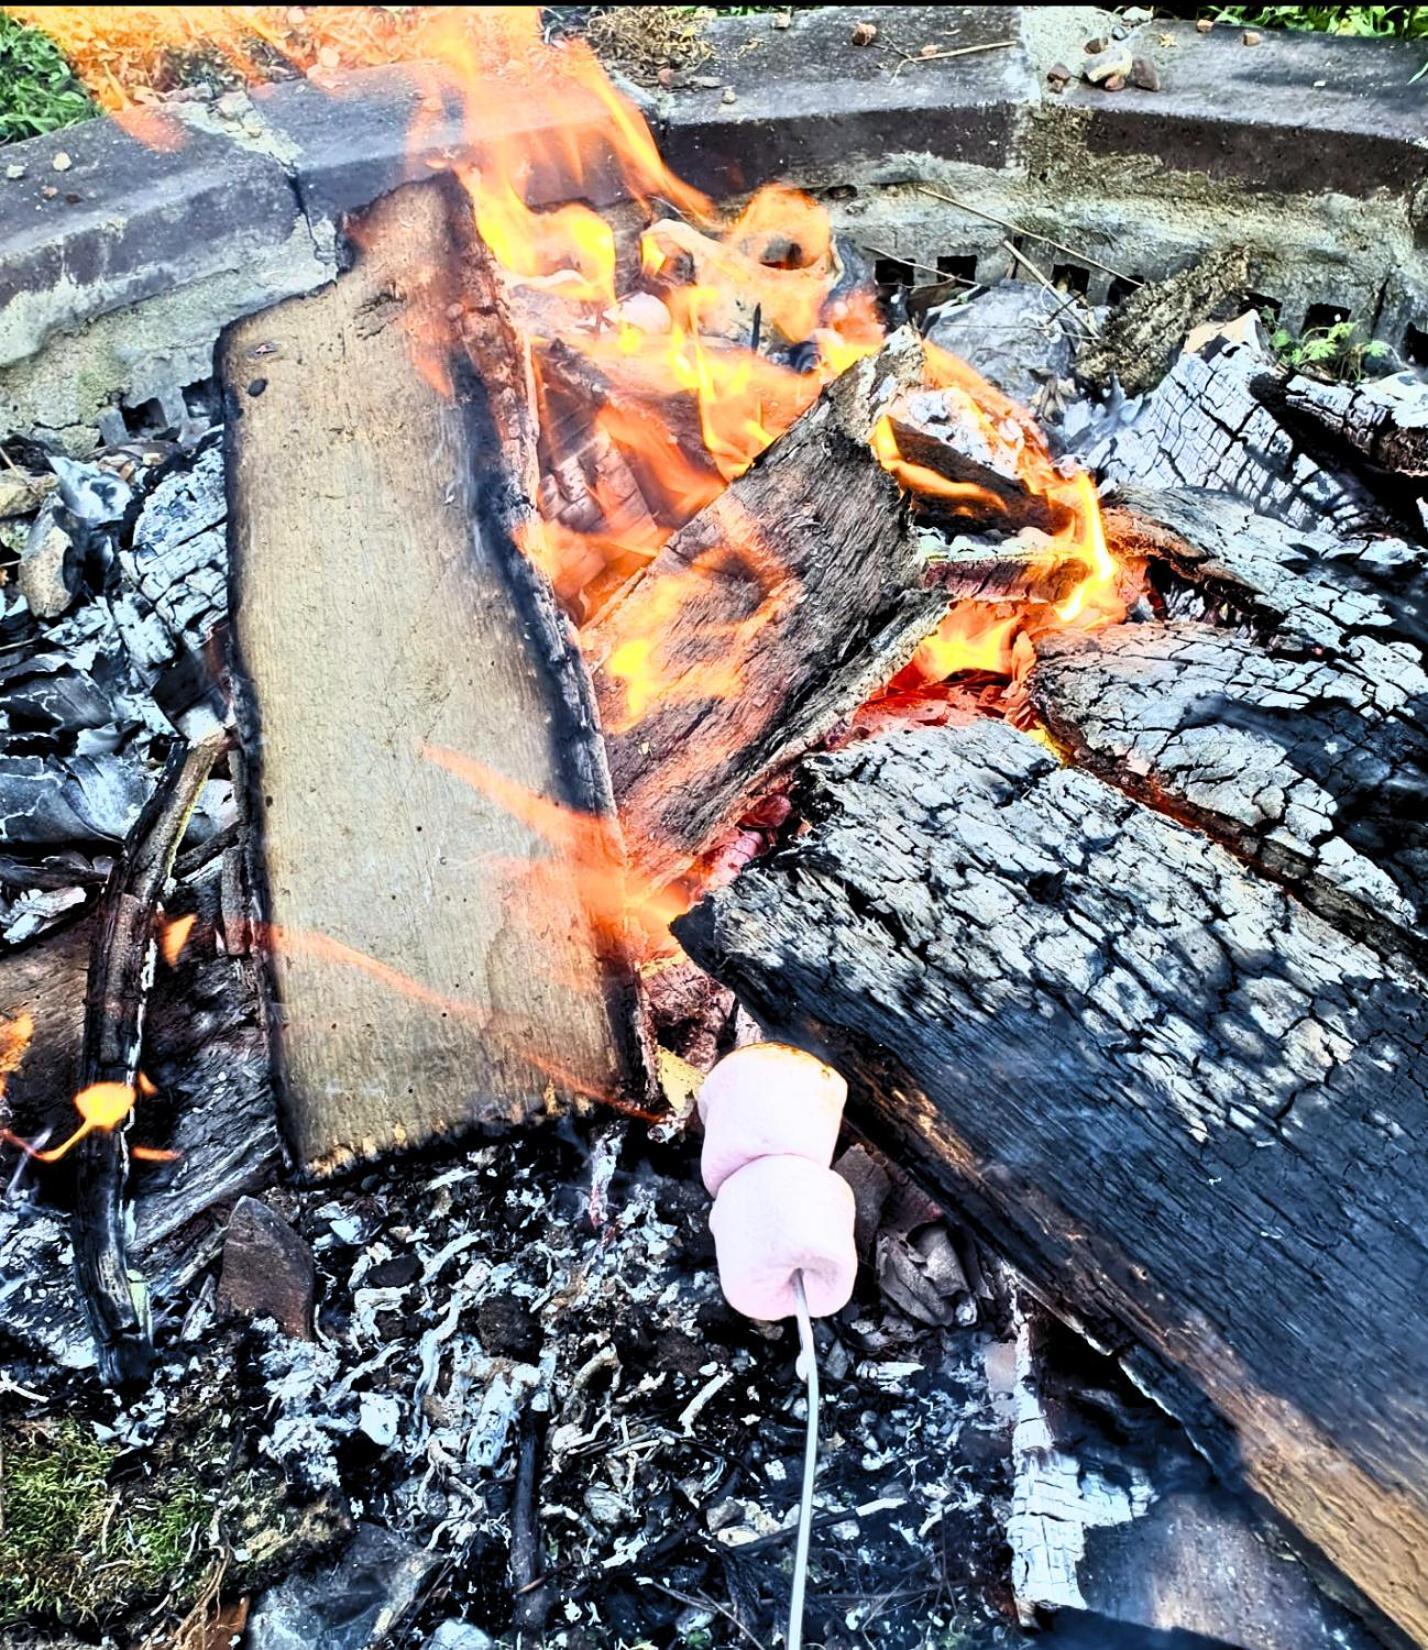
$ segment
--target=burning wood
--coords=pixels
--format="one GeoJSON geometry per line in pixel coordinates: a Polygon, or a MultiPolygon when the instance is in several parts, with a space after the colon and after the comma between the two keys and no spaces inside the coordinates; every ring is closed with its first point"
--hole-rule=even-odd
{"type": "Polygon", "coordinates": [[[362,224],[358,265],[327,291],[241,323],[226,339],[222,362],[234,416],[229,436],[233,613],[247,746],[253,757],[287,1120],[300,1160],[311,1172],[478,1123],[512,1122],[587,1097],[636,1098],[642,1081],[631,975],[618,925],[598,931],[588,902],[602,878],[616,889],[622,872],[605,768],[579,657],[538,573],[512,546],[534,485],[535,448],[524,353],[509,329],[464,200],[432,183],[390,196],[362,224]],[[471,794],[429,754],[435,745],[588,822],[586,887],[573,887],[537,832],[491,795],[471,794]],[[479,339],[475,376],[458,344],[452,310],[479,339]]]}
{"type": "Polygon", "coordinates": [[[593,664],[613,776],[631,851],[644,875],[661,882],[682,870],[770,784],[771,776],[827,733],[909,657],[935,623],[946,599],[920,588],[920,564],[907,532],[897,490],[872,453],[869,436],[883,406],[920,374],[921,348],[907,335],[852,369],[718,500],[681,530],[583,639],[593,664]]]}

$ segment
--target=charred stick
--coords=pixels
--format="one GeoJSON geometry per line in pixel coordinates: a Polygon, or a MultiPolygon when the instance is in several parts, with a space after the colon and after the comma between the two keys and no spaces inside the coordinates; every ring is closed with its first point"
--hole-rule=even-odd
{"type": "Polygon", "coordinates": [[[550,1605],[549,1591],[545,1588],[539,1534],[538,1489],[543,1417],[528,1411],[522,1431],[513,1501],[510,1569],[516,1603],[512,1622],[518,1636],[528,1632],[538,1641],[541,1637],[550,1605]]]}
{"type": "MultiPolygon", "coordinates": [[[[102,895],[91,946],[79,1080],[81,1094],[99,1084],[121,1085],[133,1093],[137,1082],[147,1000],[154,973],[154,918],[186,824],[225,739],[219,733],[191,747],[178,745],[169,758],[155,791],[139,815],[102,895]]],[[[95,1344],[101,1377],[109,1385],[131,1384],[146,1377],[152,1353],[150,1316],[144,1284],[128,1267],[124,1195],[128,1172],[127,1117],[115,1127],[94,1128],[77,1146],[76,1201],[72,1224],[78,1289],[95,1344]]]]}

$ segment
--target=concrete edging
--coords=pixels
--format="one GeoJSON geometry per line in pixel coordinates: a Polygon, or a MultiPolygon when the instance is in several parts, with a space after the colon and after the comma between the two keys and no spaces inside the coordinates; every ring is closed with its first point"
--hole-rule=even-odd
{"type": "MultiPolygon", "coordinates": [[[[1021,180],[1116,162],[1135,175],[1191,175],[1238,190],[1394,201],[1415,225],[1418,246],[1428,239],[1428,80],[1407,85],[1424,52],[1415,44],[1268,33],[1251,49],[1228,27],[1200,36],[1191,25],[1146,25],[1132,39],[1156,58],[1163,89],[1112,94],[1076,82],[1057,96],[1044,77],[1056,54],[1074,67],[1081,31],[1114,21],[1091,10],[993,6],[797,10],[783,30],[768,16],[720,19],[709,28],[714,54],[694,85],[653,99],[649,110],[667,158],[680,175],[718,195],[736,194],[776,177],[815,189],[836,185],[854,169],[874,169],[880,186],[917,181],[932,164],[1021,180]],[[850,24],[864,19],[878,25],[872,46],[853,45],[850,24]],[[918,60],[923,45],[962,55],[918,60]]],[[[20,380],[49,345],[139,307],[180,329],[179,345],[113,336],[92,368],[93,384],[60,346],[72,414],[120,389],[132,403],[183,380],[226,321],[331,278],[340,219],[410,176],[470,158],[484,135],[451,110],[426,117],[423,148],[409,155],[407,135],[421,95],[400,69],[359,71],[339,96],[297,80],[207,105],[178,105],[184,142],[170,151],[146,148],[106,118],[5,149],[4,167],[24,166],[24,177],[0,181],[0,423],[36,411],[20,380]]]]}

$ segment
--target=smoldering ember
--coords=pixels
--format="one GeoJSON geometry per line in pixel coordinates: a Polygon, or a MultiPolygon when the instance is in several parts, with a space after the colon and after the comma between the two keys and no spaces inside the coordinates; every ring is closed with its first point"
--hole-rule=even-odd
{"type": "Polygon", "coordinates": [[[1428,1645],[1428,582],[1428,12],[1418,8],[616,8],[4,6],[0,11],[0,1592],[6,1650],[477,1650],[483,1646],[1369,1650],[1428,1645]]]}

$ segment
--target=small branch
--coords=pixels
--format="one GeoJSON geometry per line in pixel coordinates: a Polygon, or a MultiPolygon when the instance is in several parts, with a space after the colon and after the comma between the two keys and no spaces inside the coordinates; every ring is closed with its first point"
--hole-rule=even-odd
{"type": "Polygon", "coordinates": [[[511,1542],[510,1573],[516,1602],[512,1618],[518,1641],[528,1631],[539,1642],[550,1606],[550,1598],[542,1571],[537,1507],[541,1429],[539,1418],[528,1410],[522,1432],[511,1518],[511,1542]]]}
{"type": "MultiPolygon", "coordinates": [[[[137,1081],[147,999],[154,972],[154,919],[180,841],[203,786],[225,741],[220,733],[192,747],[176,746],[151,798],[139,815],[101,897],[91,948],[79,1082],[81,1092],[98,1083],[123,1084],[133,1090],[137,1081]]],[[[114,1128],[95,1128],[77,1145],[76,1201],[72,1224],[78,1290],[95,1344],[101,1378],[111,1386],[143,1381],[153,1354],[146,1289],[128,1268],[124,1198],[128,1172],[127,1121],[114,1128]]]]}
{"type": "MultiPolygon", "coordinates": [[[[1049,294],[1058,300],[1065,299],[1053,318],[1057,317],[1073,304],[1080,294],[1066,294],[1057,289],[1039,267],[1015,246],[1011,240],[1004,238],[1001,244],[1014,260],[1027,269],[1037,283],[1049,294]]],[[[1087,316],[1077,314],[1077,319],[1091,337],[1095,335],[1095,328],[1087,316]]]]}
{"type": "Polygon", "coordinates": [[[955,206],[972,215],[1012,233],[1039,241],[1118,279],[1125,280],[1138,287],[1144,284],[1087,254],[1050,237],[1031,230],[975,206],[943,190],[920,184],[915,186],[923,194],[955,206]]]}

